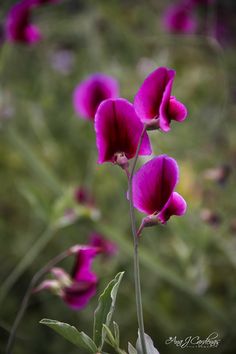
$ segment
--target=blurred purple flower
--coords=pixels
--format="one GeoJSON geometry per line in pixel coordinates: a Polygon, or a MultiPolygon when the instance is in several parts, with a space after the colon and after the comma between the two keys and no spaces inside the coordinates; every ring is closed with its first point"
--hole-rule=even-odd
{"type": "Polygon", "coordinates": [[[142,166],[135,174],[133,180],[133,203],[135,208],[144,213],[149,214],[145,219],[144,217],[141,227],[141,229],[146,226],[150,226],[159,223],[166,223],[172,215],[182,216],[186,211],[186,202],[179,194],[174,191],[179,178],[179,171],[177,163],[174,159],[169,157],[166,155],[161,155],[154,158],[142,166]]]}
{"type": "Polygon", "coordinates": [[[54,51],[50,54],[50,60],[52,68],[56,71],[64,75],[66,75],[70,74],[74,64],[75,60],[74,54],[73,51],[65,48],[61,48],[54,51]]]}
{"type": "Polygon", "coordinates": [[[42,37],[41,33],[38,27],[31,23],[31,13],[33,8],[49,3],[56,3],[61,0],[22,0],[11,7],[10,11],[8,13],[5,26],[5,31],[6,39],[11,42],[20,42],[24,43],[31,44],[38,42],[42,37]]]}
{"type": "Polygon", "coordinates": [[[100,249],[101,254],[105,256],[106,257],[114,256],[118,252],[118,248],[116,244],[108,240],[102,235],[98,233],[94,232],[90,235],[90,240],[89,244],[94,247],[96,247],[100,249]]]}
{"type": "Polygon", "coordinates": [[[76,188],[74,194],[74,198],[77,203],[90,207],[94,207],[95,203],[93,196],[89,192],[86,188],[81,186],[81,187],[76,188]]]}
{"type": "Polygon", "coordinates": [[[74,310],[79,310],[85,307],[91,298],[95,295],[98,281],[96,274],[91,270],[92,262],[96,256],[100,253],[100,249],[89,245],[87,246],[82,246],[78,245],[71,248],[71,252],[76,254],[76,260],[74,268],[71,275],[70,275],[61,268],[52,268],[50,272],[52,273],[53,279],[45,280],[35,289],[35,292],[42,291],[40,290],[48,289],[54,292],[61,297],[66,304],[68,306],[74,310]]]}
{"type": "Polygon", "coordinates": [[[75,112],[80,116],[86,119],[93,120],[98,107],[102,101],[110,98],[114,98],[118,97],[119,93],[119,86],[117,81],[113,77],[99,73],[97,73],[90,76],[79,84],[75,89],[73,95],[73,101],[75,112]]]}
{"type": "MultiPolygon", "coordinates": [[[[117,164],[125,168],[129,159],[133,158],[135,154],[140,136],[143,129],[143,125],[135,112],[133,105],[127,100],[119,98],[120,99],[109,99],[101,103],[95,116],[95,122],[96,140],[98,151],[98,163],[100,164],[109,161],[117,164]]],[[[151,154],[151,147],[147,133],[145,133],[140,149],[139,155],[147,155],[151,154]]]]}
{"type": "Polygon", "coordinates": [[[165,12],[163,16],[163,25],[168,32],[177,33],[183,33],[190,34],[194,33],[197,27],[197,23],[196,19],[192,10],[193,6],[193,1],[184,1],[186,2],[181,2],[177,4],[173,4],[168,7],[165,12]]]}
{"type": "Polygon", "coordinates": [[[173,96],[171,96],[171,91],[175,75],[175,71],[164,67],[160,67],[151,73],[144,81],[136,95],[134,101],[134,107],[138,115],[143,123],[147,124],[148,127],[152,129],[156,129],[160,128],[162,131],[167,132],[170,130],[170,126],[171,120],[175,120],[181,122],[187,117],[187,111],[186,107],[173,96]]]}
{"type": "Polygon", "coordinates": [[[41,34],[39,29],[34,25],[30,23],[31,17],[31,11],[33,7],[37,6],[37,0],[24,0],[12,6],[7,16],[5,28],[6,34],[6,39],[11,42],[21,42],[31,44],[36,42],[41,39],[41,34]]]}

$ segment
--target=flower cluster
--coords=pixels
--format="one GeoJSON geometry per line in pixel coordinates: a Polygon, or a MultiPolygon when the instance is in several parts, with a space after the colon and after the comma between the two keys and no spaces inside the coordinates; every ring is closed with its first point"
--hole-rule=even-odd
{"type": "MultiPolygon", "coordinates": [[[[111,162],[118,165],[124,169],[129,177],[129,160],[139,155],[150,155],[152,150],[147,131],[158,129],[165,133],[170,131],[172,121],[183,122],[187,116],[187,108],[172,95],[172,88],[175,76],[175,71],[165,67],[160,67],[155,70],[145,79],[134,98],[134,104],[123,98],[117,98],[118,92],[118,85],[114,79],[101,74],[92,75],[87,79],[78,85],[74,93],[74,107],[84,118],[94,119],[94,123],[98,153],[98,163],[111,162]]],[[[143,227],[160,223],[164,224],[173,215],[181,216],[186,212],[186,202],[174,189],[178,182],[179,176],[178,166],[175,160],[165,155],[162,155],[154,158],[139,169],[133,177],[133,206],[148,215],[143,220],[139,230],[140,234],[143,227]]]]}
{"type": "Polygon", "coordinates": [[[39,41],[42,37],[40,30],[37,26],[31,23],[31,16],[33,9],[45,4],[50,3],[57,3],[59,0],[22,0],[11,7],[6,19],[5,28],[5,33],[6,39],[10,42],[19,42],[23,43],[32,44],[39,41]]]}

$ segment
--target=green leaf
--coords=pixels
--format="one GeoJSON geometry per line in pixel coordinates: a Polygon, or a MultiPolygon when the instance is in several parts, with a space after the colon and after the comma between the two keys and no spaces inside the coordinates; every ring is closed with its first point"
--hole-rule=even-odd
{"type": "Polygon", "coordinates": [[[108,342],[112,347],[116,348],[116,342],[114,337],[110,329],[104,324],[103,325],[103,332],[105,332],[107,336],[106,341],[108,341],[108,342]]]}
{"type": "Polygon", "coordinates": [[[113,320],[114,334],[115,340],[117,344],[118,347],[120,344],[120,339],[119,328],[118,324],[114,321],[113,320]]]}
{"type": "Polygon", "coordinates": [[[80,348],[82,348],[87,349],[90,353],[94,353],[93,354],[98,352],[98,350],[95,344],[91,338],[83,332],[79,332],[75,327],[65,323],[54,320],[48,319],[42,319],[39,323],[46,325],[51,328],[76,346],[80,348]]]}
{"type": "Polygon", "coordinates": [[[137,354],[137,351],[129,341],[128,346],[128,353],[131,354],[137,354]]]}
{"type": "Polygon", "coordinates": [[[101,350],[105,341],[106,333],[103,329],[103,324],[105,324],[108,328],[114,311],[116,299],[117,294],[119,286],[123,276],[124,272],[119,272],[116,276],[107,286],[104,291],[99,297],[98,306],[95,311],[94,316],[94,320],[93,339],[97,346],[101,350]]]}
{"type": "MultiPolygon", "coordinates": [[[[147,352],[149,354],[160,354],[159,351],[155,348],[152,340],[150,336],[145,333],[144,334],[145,340],[147,352]]],[[[136,345],[137,352],[138,354],[142,354],[141,344],[140,333],[139,331],[138,333],[138,337],[136,345]]]]}

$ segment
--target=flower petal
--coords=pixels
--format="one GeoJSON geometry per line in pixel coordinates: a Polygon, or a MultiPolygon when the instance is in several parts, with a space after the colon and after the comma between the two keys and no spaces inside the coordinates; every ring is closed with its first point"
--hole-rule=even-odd
{"type": "Polygon", "coordinates": [[[79,310],[86,306],[89,301],[95,294],[96,293],[97,281],[92,281],[94,282],[78,282],[80,283],[75,282],[69,287],[64,288],[63,291],[63,295],[62,297],[66,304],[71,308],[75,310],[79,310]]]}
{"type": "Polygon", "coordinates": [[[91,246],[83,246],[85,247],[81,247],[77,254],[76,262],[72,273],[72,279],[78,282],[85,281],[90,281],[92,282],[97,280],[97,278],[96,274],[92,272],[91,268],[92,264],[92,262],[95,257],[99,253],[99,249],[95,247],[91,246]]]}
{"type": "Polygon", "coordinates": [[[110,98],[114,98],[118,97],[119,93],[119,88],[118,83],[113,77],[98,73],[90,76],[79,84],[74,91],[73,98],[73,102],[76,113],[84,118],[93,120],[95,116],[96,111],[100,103],[104,100],[110,98]]]}
{"type": "Polygon", "coordinates": [[[145,164],[138,170],[134,176],[133,181],[133,202],[135,207],[142,212],[149,214],[157,213],[161,211],[169,200],[178,181],[179,170],[176,161],[166,155],[161,155],[154,158],[145,164]]]}
{"type": "MultiPolygon", "coordinates": [[[[151,73],[144,81],[136,95],[134,101],[134,107],[136,112],[142,121],[145,122],[149,120],[159,116],[160,107],[163,97],[164,92],[169,82],[173,82],[174,77],[175,75],[175,71],[171,69],[164,67],[160,67],[151,73]]],[[[171,88],[172,83],[169,87],[171,88]]]]}
{"type": "Polygon", "coordinates": [[[185,120],[187,116],[187,112],[188,114],[186,107],[179,101],[173,97],[172,97],[169,102],[168,110],[168,114],[171,119],[176,121],[181,122],[185,120]]]}
{"type": "Polygon", "coordinates": [[[171,92],[174,79],[174,75],[172,75],[167,84],[165,89],[160,107],[159,120],[159,126],[162,131],[167,132],[170,130],[170,123],[171,119],[170,119],[168,110],[169,106],[169,102],[171,97],[171,92]]]}
{"type": "MultiPolygon", "coordinates": [[[[98,151],[98,163],[102,163],[108,161],[114,162],[115,155],[118,153],[124,153],[127,159],[133,158],[135,154],[140,136],[143,129],[143,125],[135,112],[133,105],[127,100],[119,98],[120,99],[108,99],[101,103],[95,116],[95,122],[96,140],[98,151]]],[[[139,155],[147,155],[151,154],[151,147],[147,133],[145,133],[139,153],[139,155]]]]}
{"type": "Polygon", "coordinates": [[[185,214],[187,207],[186,201],[184,199],[181,195],[176,192],[174,192],[168,202],[164,208],[158,216],[158,218],[162,223],[166,223],[166,220],[167,222],[172,215],[181,216],[185,214]]]}
{"type": "Polygon", "coordinates": [[[103,235],[93,232],[90,236],[90,244],[95,247],[99,248],[101,253],[105,256],[112,256],[116,254],[118,250],[117,245],[109,240],[106,239],[103,235]]]}

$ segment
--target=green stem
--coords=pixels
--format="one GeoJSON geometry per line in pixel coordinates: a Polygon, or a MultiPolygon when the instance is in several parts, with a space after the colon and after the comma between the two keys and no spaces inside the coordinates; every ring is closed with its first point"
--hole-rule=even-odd
{"type": "Polygon", "coordinates": [[[44,249],[53,236],[53,234],[56,230],[56,228],[50,227],[49,226],[42,234],[34,243],[30,250],[26,252],[25,256],[18,264],[13,270],[1,286],[0,291],[0,304],[3,302],[9,291],[16,282],[18,279],[24,272],[27,268],[27,267],[31,265],[40,252],[44,249]]]}
{"type": "Polygon", "coordinates": [[[60,262],[69,255],[70,255],[70,251],[66,251],[60,254],[53,259],[45,266],[38,271],[33,277],[30,283],[22,301],[21,305],[14,322],[12,327],[8,341],[6,350],[6,354],[11,354],[17,329],[24,314],[28,305],[29,300],[32,293],[32,291],[41,277],[50,271],[50,269],[60,262]]]}
{"type": "Polygon", "coordinates": [[[128,175],[128,191],[130,210],[131,225],[132,229],[134,248],[134,272],[135,286],[136,304],[138,321],[142,351],[142,354],[147,354],[145,338],[142,303],[141,288],[140,277],[139,262],[139,258],[138,245],[139,239],[137,236],[137,232],[135,218],[133,203],[133,199],[132,182],[135,169],[137,162],[139,152],[145,132],[146,132],[146,126],[144,125],[139,141],[131,170],[130,175],[128,175]]]}

